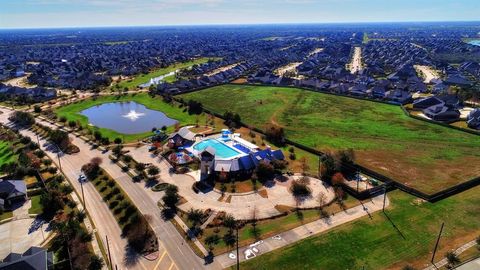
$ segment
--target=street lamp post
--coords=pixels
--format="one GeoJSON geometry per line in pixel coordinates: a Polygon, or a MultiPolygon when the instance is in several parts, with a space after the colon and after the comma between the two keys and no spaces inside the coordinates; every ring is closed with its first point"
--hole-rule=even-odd
{"type": "Polygon", "coordinates": [[[236,256],[237,262],[236,269],[239,270],[239,243],[238,228],[238,224],[236,227],[236,256]]]}

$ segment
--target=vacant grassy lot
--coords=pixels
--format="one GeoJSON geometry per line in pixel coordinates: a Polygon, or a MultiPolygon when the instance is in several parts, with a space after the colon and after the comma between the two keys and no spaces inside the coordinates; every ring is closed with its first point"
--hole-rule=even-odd
{"type": "MultiPolygon", "coordinates": [[[[184,112],[185,108],[181,108],[176,104],[170,104],[163,102],[161,98],[157,97],[153,98],[145,93],[138,94],[117,96],[102,96],[95,99],[91,99],[68,105],[57,109],[56,112],[59,117],[64,116],[69,120],[79,121],[84,128],[93,128],[88,126],[88,118],[80,113],[84,110],[93,106],[111,102],[121,102],[134,101],[144,105],[150,109],[161,111],[167,115],[167,116],[176,120],[182,125],[195,124],[198,118],[200,123],[205,123],[205,115],[190,115],[186,112],[184,112]]],[[[138,139],[142,139],[152,134],[148,132],[137,134],[121,134],[113,130],[102,128],[97,128],[102,134],[112,140],[117,137],[124,138],[126,142],[134,141],[138,139]]],[[[168,127],[168,132],[172,132],[174,127],[168,127]]]]}
{"type": "Polygon", "coordinates": [[[400,191],[395,191],[388,194],[392,204],[386,211],[389,219],[381,212],[374,213],[371,219],[367,216],[350,223],[340,226],[325,233],[308,238],[297,243],[261,256],[244,263],[242,269],[299,269],[298,264],[303,269],[362,269],[363,265],[367,269],[399,269],[408,264],[414,265],[416,269],[422,269],[430,261],[433,248],[442,222],[445,222],[443,236],[440,241],[437,260],[444,256],[447,251],[473,239],[479,235],[480,221],[480,187],[476,187],[461,194],[450,197],[434,204],[420,201],[414,197],[400,191]]]}
{"type": "Polygon", "coordinates": [[[400,107],[391,105],[290,88],[235,85],[225,85],[183,95],[184,100],[199,100],[205,107],[217,112],[222,113],[228,110],[239,113],[243,122],[262,129],[268,124],[276,124],[284,127],[288,138],[304,145],[324,151],[351,148],[355,150],[358,163],[427,193],[432,193],[480,175],[480,167],[472,164],[480,164],[480,137],[474,135],[413,119],[405,115],[400,107]]]}
{"type": "MultiPolygon", "coordinates": [[[[188,68],[194,65],[199,64],[205,63],[211,60],[214,61],[219,58],[207,58],[204,57],[185,62],[176,63],[167,67],[155,69],[148,73],[139,75],[133,78],[124,80],[114,85],[115,89],[117,84],[120,89],[128,88],[129,89],[134,88],[141,84],[149,82],[151,78],[160,77],[158,76],[164,75],[177,70],[188,68]]],[[[168,82],[171,82],[175,80],[175,76],[169,76],[164,79],[168,82]]]]}

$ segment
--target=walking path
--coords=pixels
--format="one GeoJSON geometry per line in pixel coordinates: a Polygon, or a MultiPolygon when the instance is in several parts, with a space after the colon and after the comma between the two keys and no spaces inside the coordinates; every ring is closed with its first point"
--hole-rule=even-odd
{"type": "MultiPolygon", "coordinates": [[[[244,256],[245,252],[252,252],[261,255],[296,242],[319,233],[329,230],[335,227],[367,215],[369,216],[374,212],[381,210],[383,206],[383,195],[375,197],[369,202],[346,210],[331,216],[328,218],[323,218],[282,233],[278,235],[258,242],[248,246],[241,247],[239,250],[240,261],[246,260],[244,256]],[[259,252],[255,252],[252,247],[254,246],[259,252]]],[[[224,269],[236,263],[236,258],[232,259],[231,253],[225,253],[224,254],[217,256],[216,259],[224,269]]],[[[387,196],[386,207],[390,204],[387,196]]]]}
{"type": "MultiPolygon", "coordinates": [[[[454,251],[455,255],[459,255],[466,250],[476,245],[476,240],[473,240],[463,245],[454,251]]],[[[435,270],[448,264],[448,262],[447,258],[443,258],[443,259],[435,263],[435,265],[432,265],[424,269],[425,270],[435,270]]],[[[471,268],[472,269],[480,269],[480,268],[471,268]]],[[[480,263],[479,261],[479,265],[480,267],[480,263]]],[[[463,268],[459,268],[457,269],[461,269],[463,268]]],[[[469,269],[469,268],[465,268],[465,269],[469,269]]]]}

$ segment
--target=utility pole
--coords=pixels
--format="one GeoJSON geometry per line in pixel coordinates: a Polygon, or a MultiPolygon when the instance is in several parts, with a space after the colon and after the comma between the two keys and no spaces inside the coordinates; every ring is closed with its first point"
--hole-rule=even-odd
{"type": "Polygon", "coordinates": [[[108,235],[106,235],[106,241],[108,254],[110,263],[110,268],[113,269],[113,267],[112,263],[110,250],[109,246],[108,235]]]}
{"type": "Polygon", "coordinates": [[[61,166],[60,151],[61,151],[58,145],[55,144],[57,148],[57,156],[59,164],[60,171],[63,173],[62,166],[61,166]]]}
{"type": "Polygon", "coordinates": [[[440,239],[444,226],[444,222],[442,222],[441,228],[439,233],[437,239],[434,249],[431,261],[431,263],[435,265],[434,262],[435,255],[437,250],[440,239]]]}
{"type": "Polygon", "coordinates": [[[236,227],[236,252],[237,264],[236,269],[239,270],[239,243],[238,228],[238,224],[236,227]]]}

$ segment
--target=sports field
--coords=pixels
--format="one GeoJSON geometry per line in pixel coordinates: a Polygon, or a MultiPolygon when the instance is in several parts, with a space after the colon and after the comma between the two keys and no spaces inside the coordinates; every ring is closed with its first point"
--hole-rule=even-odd
{"type": "Polygon", "coordinates": [[[240,114],[243,122],[261,129],[272,123],[284,127],[288,138],[299,143],[322,151],[351,148],[355,150],[357,162],[360,164],[424,192],[431,194],[480,175],[480,158],[480,137],[475,135],[410,118],[404,114],[399,106],[320,93],[293,88],[235,85],[224,85],[179,96],[186,100],[198,100],[207,108],[219,113],[229,110],[240,114]]]}

